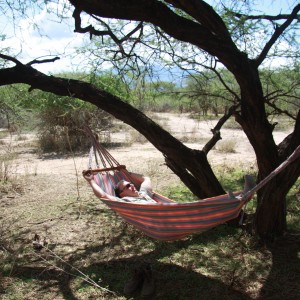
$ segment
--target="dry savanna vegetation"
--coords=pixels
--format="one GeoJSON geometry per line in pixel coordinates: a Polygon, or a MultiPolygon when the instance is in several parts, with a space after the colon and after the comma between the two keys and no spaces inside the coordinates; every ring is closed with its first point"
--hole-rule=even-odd
{"type": "MultiPolygon", "coordinates": [[[[124,283],[128,280],[134,267],[144,263],[151,264],[156,285],[155,293],[151,299],[299,299],[300,283],[300,269],[299,182],[290,193],[288,211],[290,232],[283,238],[268,245],[261,245],[248,229],[255,206],[255,199],[246,208],[249,217],[241,228],[222,225],[205,233],[174,242],[161,242],[150,239],[123,221],[94,196],[80,174],[88,163],[88,152],[72,152],[67,154],[41,153],[36,132],[22,133],[18,132],[12,133],[2,130],[0,136],[0,299],[6,300],[19,299],[140,299],[139,290],[128,298],[123,292],[124,283]]],[[[118,161],[126,164],[128,169],[149,175],[152,179],[155,190],[178,201],[193,201],[193,197],[165,165],[161,154],[132,129],[116,124],[117,130],[103,134],[109,150],[118,161]]],[[[240,129],[228,127],[222,131],[223,140],[209,154],[209,159],[227,190],[239,190],[243,185],[242,176],[246,173],[256,174],[255,154],[240,129]]],[[[169,130],[179,139],[190,146],[199,149],[209,138],[209,130],[215,121],[197,121],[185,115],[163,113],[156,116],[161,125],[169,130]]],[[[275,137],[279,141],[288,133],[289,127],[276,132],[275,137]]]]}

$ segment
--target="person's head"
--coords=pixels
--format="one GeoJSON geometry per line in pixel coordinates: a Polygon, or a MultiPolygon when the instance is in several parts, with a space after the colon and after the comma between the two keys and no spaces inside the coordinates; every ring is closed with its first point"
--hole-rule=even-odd
{"type": "Polygon", "coordinates": [[[118,182],[118,183],[115,187],[115,193],[117,197],[122,198],[126,196],[136,197],[138,194],[138,192],[135,187],[134,184],[125,180],[122,180],[118,182]]]}

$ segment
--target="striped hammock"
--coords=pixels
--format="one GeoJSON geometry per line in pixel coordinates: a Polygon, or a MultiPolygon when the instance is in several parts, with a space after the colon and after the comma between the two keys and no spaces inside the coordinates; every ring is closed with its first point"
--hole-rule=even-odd
{"type": "MultiPolygon", "coordinates": [[[[104,203],[122,217],[126,221],[150,237],[158,240],[169,241],[181,239],[191,234],[200,233],[239,216],[240,212],[246,201],[250,200],[251,195],[241,196],[241,193],[227,194],[193,202],[183,203],[177,203],[172,200],[157,193],[154,193],[153,198],[157,203],[145,204],[140,204],[120,201],[116,196],[116,201],[113,200],[101,199],[104,203]]],[[[95,180],[100,187],[109,194],[114,195],[113,187],[122,179],[128,181],[132,181],[128,172],[124,169],[120,169],[112,174],[106,173],[98,173],[94,176],[95,180]]]]}
{"type": "MultiPolygon", "coordinates": [[[[104,203],[122,217],[127,222],[143,232],[148,236],[157,240],[170,241],[181,239],[189,235],[203,232],[238,217],[243,206],[250,200],[257,190],[264,185],[285,167],[299,156],[300,152],[300,146],[294,154],[256,186],[251,176],[246,175],[244,189],[242,192],[231,193],[187,203],[177,203],[170,199],[155,192],[153,198],[157,203],[146,204],[123,202],[118,198],[114,200],[101,199],[104,203]]],[[[108,194],[115,196],[114,187],[122,179],[134,183],[134,181],[124,165],[120,165],[100,143],[95,140],[89,156],[89,170],[93,171],[95,180],[100,187],[108,194]],[[94,157],[96,169],[92,168],[94,157]]]]}

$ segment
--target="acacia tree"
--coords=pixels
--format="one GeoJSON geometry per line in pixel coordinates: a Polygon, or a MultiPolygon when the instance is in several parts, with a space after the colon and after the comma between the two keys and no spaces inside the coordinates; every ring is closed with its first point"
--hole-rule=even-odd
{"type": "MultiPolygon", "coordinates": [[[[207,154],[221,137],[220,129],[229,117],[233,115],[244,131],[255,152],[258,166],[258,180],[262,180],[274,169],[291,154],[300,143],[300,116],[299,105],[295,114],[290,116],[294,121],[293,132],[277,145],[273,136],[274,125],[268,121],[266,110],[269,95],[263,93],[259,68],[271,52],[275,55],[279,55],[281,50],[277,42],[282,38],[292,38],[290,29],[295,29],[299,16],[300,4],[296,5],[288,15],[246,15],[237,10],[237,1],[232,1],[236,6],[228,6],[218,13],[216,9],[201,0],[178,1],[140,0],[88,0],[84,1],[70,0],[76,32],[102,38],[106,46],[113,46],[106,53],[106,59],[125,71],[127,66],[132,70],[138,70],[141,62],[144,63],[167,48],[173,62],[185,69],[191,57],[199,56],[199,61],[193,60],[189,66],[203,65],[200,56],[212,62],[210,68],[217,71],[213,64],[221,65],[231,72],[239,88],[238,94],[227,86],[232,95],[231,106],[212,131],[212,139],[200,150],[190,149],[180,142],[141,112],[119,98],[88,83],[46,75],[36,70],[32,65],[48,61],[37,60],[24,64],[15,58],[1,53],[0,58],[15,65],[11,67],[3,67],[0,71],[0,84],[26,83],[30,86],[29,90],[37,89],[65,96],[69,95],[92,103],[133,127],[146,137],[164,155],[166,163],[180,178],[192,192],[201,198],[224,193],[222,186],[216,177],[207,159],[207,154]],[[253,44],[252,48],[247,48],[242,29],[257,30],[264,28],[266,20],[271,23],[272,29],[265,44],[253,44]],[[120,36],[126,20],[130,23],[130,29],[124,35],[120,36]],[[82,16],[88,14],[92,23],[83,25],[82,16]],[[144,46],[148,46],[149,57],[140,54],[144,46]],[[156,44],[149,40],[150,34],[154,34],[157,40],[156,44]],[[113,23],[109,23],[109,19],[114,19],[113,23]],[[259,28],[260,21],[265,22],[259,28]],[[181,51],[179,56],[175,49],[181,51]],[[184,53],[190,56],[183,57],[184,53]]],[[[258,192],[258,204],[254,226],[259,237],[266,238],[282,234],[286,229],[286,220],[285,209],[287,193],[297,179],[300,173],[299,159],[293,163],[258,192]]],[[[95,46],[102,47],[99,41],[95,46]]]]}

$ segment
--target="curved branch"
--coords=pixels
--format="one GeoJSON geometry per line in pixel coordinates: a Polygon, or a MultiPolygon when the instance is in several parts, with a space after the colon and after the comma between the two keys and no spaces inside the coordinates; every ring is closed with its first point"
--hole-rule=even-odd
{"type": "Polygon", "coordinates": [[[190,149],[139,110],[115,96],[86,82],[46,75],[28,65],[24,65],[19,62],[15,67],[3,69],[0,70],[0,86],[16,83],[24,83],[30,85],[30,90],[37,89],[44,91],[53,93],[60,96],[71,96],[91,103],[104,110],[125,123],[136,129],[163,154],[166,160],[178,162],[182,169],[186,170],[185,175],[176,173],[181,179],[191,190],[196,195],[200,197],[208,197],[220,194],[224,192],[222,187],[213,172],[204,152],[198,150],[190,149]],[[200,184],[191,186],[191,176],[194,176],[194,181],[200,184]]]}
{"type": "MultiPolygon", "coordinates": [[[[34,64],[40,64],[44,63],[55,62],[55,61],[60,59],[59,57],[55,57],[50,59],[45,59],[41,60],[37,59],[31,61],[26,64],[26,66],[30,66],[34,64]]],[[[0,53],[0,58],[2,58],[2,59],[14,62],[17,66],[22,66],[23,64],[17,59],[13,57],[3,54],[0,53]]]]}
{"type": "Polygon", "coordinates": [[[211,140],[209,140],[203,148],[202,151],[206,154],[213,148],[218,141],[218,140],[222,139],[221,137],[220,130],[225,123],[236,111],[236,109],[241,105],[237,104],[230,107],[227,113],[223,115],[217,123],[215,127],[211,130],[213,134],[213,136],[211,140]]]}
{"type": "Polygon", "coordinates": [[[27,64],[25,65],[30,66],[34,64],[40,64],[44,63],[55,62],[55,61],[60,59],[60,57],[55,57],[51,59],[42,59],[44,60],[34,59],[34,60],[27,63],[27,64]]]}
{"type": "Polygon", "coordinates": [[[279,153],[279,157],[283,160],[294,151],[294,149],[298,147],[299,146],[300,126],[300,110],[299,110],[297,115],[295,124],[294,129],[294,131],[290,134],[278,145],[279,153]]]}
{"type": "MultiPolygon", "coordinates": [[[[98,30],[93,27],[95,26],[90,25],[86,27],[81,27],[81,18],[80,14],[83,11],[77,8],[76,7],[73,13],[73,17],[75,21],[75,28],[74,32],[83,33],[89,33],[90,35],[90,39],[92,39],[93,35],[96,36],[109,36],[115,43],[118,46],[123,57],[128,57],[135,56],[130,53],[128,54],[125,50],[122,44],[128,40],[131,39],[134,34],[143,28],[143,22],[139,22],[138,25],[123,37],[120,39],[114,34],[109,25],[95,15],[91,15],[94,19],[101,23],[107,30],[98,30]]],[[[132,49],[128,52],[132,52],[136,43],[136,41],[132,47],[132,49]]],[[[117,55],[117,51],[115,55],[117,55]]]]}
{"type": "Polygon", "coordinates": [[[222,19],[215,11],[210,5],[203,1],[195,0],[185,1],[171,0],[165,1],[171,4],[180,9],[194,18],[201,24],[211,30],[215,35],[219,35],[220,37],[225,38],[229,41],[232,41],[231,37],[222,19]]]}
{"type": "Polygon", "coordinates": [[[110,35],[110,32],[108,31],[101,31],[97,30],[91,25],[88,26],[83,28],[82,26],[81,28],[81,19],[80,15],[82,11],[82,10],[78,8],[77,9],[76,5],[73,13],[73,17],[75,21],[75,27],[74,32],[83,33],[90,33],[90,39],[92,39],[92,35],[96,35],[101,36],[106,35],[110,35]]]}
{"type": "Polygon", "coordinates": [[[230,88],[223,79],[222,77],[216,68],[211,68],[207,66],[204,66],[208,69],[212,70],[216,75],[220,81],[223,86],[224,86],[227,91],[233,95],[237,102],[238,101],[240,100],[240,98],[237,93],[230,88]]]}
{"type": "Polygon", "coordinates": [[[277,112],[280,114],[284,114],[294,120],[296,120],[296,117],[294,116],[286,110],[283,110],[278,107],[273,103],[270,101],[266,101],[267,104],[271,107],[277,112]]]}
{"type": "Polygon", "coordinates": [[[0,58],[1,58],[5,60],[7,60],[13,62],[17,65],[22,65],[22,63],[20,61],[13,57],[3,54],[0,53],[0,58]]]}

